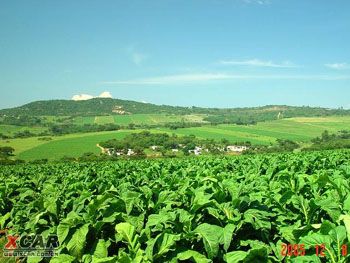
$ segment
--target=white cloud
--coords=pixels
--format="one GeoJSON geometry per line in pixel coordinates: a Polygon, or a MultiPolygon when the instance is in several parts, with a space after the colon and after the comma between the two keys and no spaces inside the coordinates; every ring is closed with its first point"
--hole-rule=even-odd
{"type": "Polygon", "coordinates": [[[279,79],[302,80],[344,80],[350,79],[350,76],[341,76],[319,75],[242,75],[227,73],[200,73],[196,74],[183,74],[162,76],[149,78],[127,80],[107,81],[102,82],[101,84],[108,85],[155,85],[176,84],[197,83],[211,81],[236,80],[241,79],[247,80],[262,79],[279,79]]]}
{"type": "Polygon", "coordinates": [[[126,52],[127,52],[129,56],[131,61],[136,65],[138,66],[142,65],[143,62],[147,59],[148,59],[148,55],[143,53],[139,51],[132,45],[127,48],[126,47],[126,52]]]}
{"type": "Polygon", "coordinates": [[[96,97],[101,98],[112,98],[112,96],[110,92],[106,91],[102,92],[99,96],[96,97]]]}
{"type": "Polygon", "coordinates": [[[249,4],[253,4],[266,5],[271,3],[270,0],[243,0],[244,3],[249,4]]]}
{"type": "Polygon", "coordinates": [[[94,98],[92,95],[86,94],[77,94],[79,95],[74,95],[72,98],[72,100],[78,101],[83,100],[88,100],[94,98]]]}
{"type": "Polygon", "coordinates": [[[329,68],[339,70],[346,69],[350,69],[350,65],[346,63],[333,63],[329,64],[325,64],[323,65],[329,68]]]}
{"type": "Polygon", "coordinates": [[[88,100],[94,98],[112,98],[112,96],[110,92],[105,91],[103,92],[98,96],[95,96],[87,94],[82,94],[74,95],[72,98],[72,100],[77,101],[88,100]]]}
{"type": "Polygon", "coordinates": [[[223,60],[219,62],[220,64],[225,65],[247,66],[262,67],[284,68],[292,68],[299,67],[293,63],[289,62],[290,61],[285,61],[281,63],[275,63],[271,61],[265,61],[257,59],[252,59],[248,60],[223,60]]]}
{"type": "Polygon", "coordinates": [[[147,59],[147,55],[141,53],[135,52],[134,51],[131,55],[133,63],[137,65],[138,66],[139,66],[147,59]]]}
{"type": "Polygon", "coordinates": [[[217,80],[230,79],[232,76],[226,74],[216,73],[206,73],[202,74],[187,74],[171,75],[163,76],[148,78],[131,80],[119,81],[110,81],[102,82],[102,84],[129,84],[133,85],[142,84],[161,84],[178,83],[197,82],[213,80],[217,80]]]}

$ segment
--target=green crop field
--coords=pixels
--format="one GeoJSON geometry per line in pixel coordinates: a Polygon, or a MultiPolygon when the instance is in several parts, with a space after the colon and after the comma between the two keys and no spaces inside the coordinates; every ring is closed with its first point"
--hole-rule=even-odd
{"type": "Polygon", "coordinates": [[[96,146],[99,142],[112,139],[119,139],[130,133],[130,131],[119,131],[117,132],[106,132],[81,134],[80,136],[74,136],[70,135],[66,136],[63,136],[59,138],[33,147],[28,150],[25,150],[18,153],[18,158],[25,160],[42,159],[46,158],[50,160],[59,159],[65,156],[72,157],[78,157],[87,152],[98,153],[102,151],[96,146]]]}
{"type": "Polygon", "coordinates": [[[188,135],[193,134],[201,138],[219,139],[226,138],[233,141],[250,141],[257,144],[267,144],[275,142],[276,138],[283,139],[288,139],[300,142],[306,142],[318,136],[325,130],[336,133],[341,130],[350,130],[350,117],[338,117],[318,118],[294,118],[272,121],[261,122],[256,125],[249,125],[245,126],[239,125],[228,125],[208,126],[189,128],[180,129],[176,131],[177,134],[188,135]]]}
{"type": "Polygon", "coordinates": [[[79,125],[90,124],[94,124],[95,120],[95,117],[76,117],[75,119],[74,117],[73,123],[79,125]]]}
{"type": "MultiPolygon", "coordinates": [[[[57,235],[59,243],[56,251],[59,255],[51,259],[51,263],[100,262],[180,263],[185,262],[214,263],[218,262],[237,263],[295,263],[299,262],[316,263],[350,263],[349,247],[350,243],[350,150],[332,151],[229,157],[209,157],[151,160],[78,163],[57,163],[53,164],[0,166],[0,229],[8,228],[8,235],[40,234],[44,236],[57,235]]],[[[49,262],[49,258],[28,258],[28,262],[49,262]]]]}
{"type": "Polygon", "coordinates": [[[131,123],[136,124],[158,124],[174,122],[179,122],[183,121],[188,122],[203,122],[204,115],[197,114],[187,115],[158,114],[133,114],[131,115],[110,115],[106,116],[86,117],[78,117],[74,118],[74,123],[79,125],[90,124],[105,124],[112,123],[122,125],[127,125],[131,123]]]}
{"type": "Polygon", "coordinates": [[[116,124],[125,125],[130,124],[128,123],[141,124],[157,124],[173,122],[179,122],[183,121],[188,122],[203,122],[203,115],[185,115],[181,116],[181,115],[159,114],[134,114],[132,115],[114,115],[114,120],[116,124]]]}
{"type": "Polygon", "coordinates": [[[96,116],[94,122],[96,124],[105,124],[114,123],[114,117],[112,116],[96,116]]]}
{"type": "Polygon", "coordinates": [[[5,135],[13,135],[18,132],[22,132],[26,130],[33,133],[37,134],[46,130],[48,129],[44,127],[30,127],[11,125],[2,125],[4,124],[0,125],[0,133],[4,134],[5,135]]]}
{"type": "MultiPolygon", "coordinates": [[[[290,139],[299,142],[307,142],[314,137],[319,136],[325,130],[332,132],[336,132],[342,130],[350,130],[350,117],[329,117],[327,118],[295,118],[264,122],[249,126],[231,125],[206,126],[173,130],[167,129],[154,129],[150,132],[166,132],[170,134],[174,133],[178,135],[188,135],[192,134],[202,139],[212,139],[219,140],[224,138],[234,142],[240,142],[249,141],[255,144],[267,144],[274,143],[277,138],[284,139],[290,139]]],[[[17,157],[25,160],[42,159],[40,158],[56,159],[65,156],[69,156],[73,157],[80,156],[86,152],[91,152],[98,153],[99,149],[95,146],[99,142],[114,138],[119,138],[133,132],[138,132],[141,130],[120,130],[122,131],[93,133],[73,134],[56,137],[52,137],[53,141],[40,141],[36,138],[19,139],[15,139],[4,141],[0,141],[0,146],[12,146],[15,150],[17,157]]],[[[117,116],[120,117],[130,117],[128,116],[117,116]]]]}

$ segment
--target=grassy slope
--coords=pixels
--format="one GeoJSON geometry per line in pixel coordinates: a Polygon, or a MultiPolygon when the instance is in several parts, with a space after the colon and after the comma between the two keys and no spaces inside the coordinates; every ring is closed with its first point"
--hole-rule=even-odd
{"type": "Polygon", "coordinates": [[[6,135],[12,135],[18,132],[20,132],[26,130],[27,130],[34,133],[39,133],[44,131],[48,129],[44,127],[28,127],[24,126],[8,125],[0,125],[0,133],[2,133],[6,135]]]}
{"type": "Polygon", "coordinates": [[[178,122],[184,121],[189,122],[202,122],[203,116],[204,115],[187,115],[181,116],[181,115],[159,114],[136,114],[132,115],[115,115],[114,118],[115,124],[126,125],[130,123],[139,124],[157,124],[161,123],[178,122]]]}
{"type": "MultiPolygon", "coordinates": [[[[350,117],[329,117],[327,118],[294,118],[260,123],[252,126],[223,125],[215,126],[207,126],[174,130],[162,129],[156,129],[151,131],[156,132],[162,132],[175,133],[179,135],[193,134],[200,138],[207,138],[218,139],[225,138],[231,141],[250,141],[255,144],[267,144],[275,142],[276,138],[290,139],[301,142],[306,142],[312,138],[318,136],[326,129],[332,132],[336,132],[343,129],[350,130],[350,117]]],[[[9,140],[9,144],[4,141],[0,142],[0,146],[7,145],[14,147],[19,158],[29,160],[43,158],[53,159],[60,158],[64,156],[79,156],[86,152],[94,152],[98,154],[99,150],[95,145],[102,141],[114,138],[120,138],[132,132],[139,132],[139,130],[122,130],[124,131],[77,134],[67,135],[59,137],[55,137],[53,141],[46,142],[40,141],[35,138],[9,140]]]]}
{"type": "Polygon", "coordinates": [[[82,125],[85,124],[104,124],[113,123],[121,125],[127,125],[131,123],[138,124],[156,124],[174,122],[179,122],[183,121],[190,122],[203,122],[204,115],[196,114],[188,115],[184,115],[158,114],[134,114],[130,115],[110,115],[106,116],[86,117],[76,117],[73,123],[82,125]]]}
{"type": "Polygon", "coordinates": [[[64,156],[77,157],[82,155],[83,153],[88,152],[98,153],[101,151],[96,146],[97,143],[114,138],[119,139],[125,136],[131,132],[129,131],[121,131],[117,132],[110,132],[94,134],[87,134],[76,137],[69,138],[65,137],[50,142],[45,144],[42,144],[27,151],[20,152],[18,156],[21,159],[28,160],[45,158],[52,159],[58,159],[64,156]]]}

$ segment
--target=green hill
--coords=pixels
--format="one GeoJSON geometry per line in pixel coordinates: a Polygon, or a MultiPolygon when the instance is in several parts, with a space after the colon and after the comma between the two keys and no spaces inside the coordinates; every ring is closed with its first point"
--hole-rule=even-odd
{"type": "Polygon", "coordinates": [[[210,122],[229,122],[233,115],[242,119],[250,118],[259,116],[263,116],[268,119],[284,118],[289,117],[312,117],[338,115],[350,115],[350,110],[336,109],[330,109],[315,107],[301,106],[303,107],[280,105],[270,105],[259,107],[235,108],[219,108],[187,107],[163,105],[159,105],[126,100],[107,98],[96,98],[82,101],[64,100],[56,100],[36,101],[18,107],[0,110],[0,116],[56,116],[90,116],[113,115],[142,114],[173,114],[177,115],[194,114],[207,114],[210,122]]]}
{"type": "Polygon", "coordinates": [[[26,104],[22,106],[13,108],[0,110],[0,115],[8,115],[12,116],[16,115],[39,116],[93,116],[117,114],[126,114],[149,113],[168,113],[183,114],[187,112],[191,112],[191,109],[184,107],[179,107],[162,105],[158,105],[133,101],[107,98],[95,98],[88,100],[81,101],[65,100],[57,100],[37,101],[26,104]]]}

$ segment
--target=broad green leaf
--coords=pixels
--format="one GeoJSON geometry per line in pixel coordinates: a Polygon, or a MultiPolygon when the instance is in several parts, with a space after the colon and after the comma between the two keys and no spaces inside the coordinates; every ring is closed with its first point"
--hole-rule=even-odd
{"type": "Polygon", "coordinates": [[[97,258],[93,256],[92,261],[92,263],[112,263],[119,262],[121,261],[116,261],[118,260],[114,257],[113,257],[97,258]]]}
{"type": "Polygon", "coordinates": [[[337,243],[338,244],[342,244],[346,238],[346,228],[343,226],[337,226],[337,227],[329,232],[329,234],[333,241],[337,243]]]}
{"type": "Polygon", "coordinates": [[[338,204],[334,200],[333,198],[329,197],[327,199],[323,199],[315,201],[315,202],[319,207],[319,209],[326,211],[331,218],[335,221],[338,219],[341,214],[341,211],[338,204]]]}
{"type": "Polygon", "coordinates": [[[5,227],[6,221],[10,218],[11,214],[9,211],[8,213],[4,214],[6,215],[0,216],[0,229],[4,229],[5,227]]]}
{"type": "Polygon", "coordinates": [[[271,250],[270,246],[267,244],[261,241],[257,240],[252,240],[248,239],[250,240],[242,240],[240,243],[240,245],[244,247],[248,246],[253,249],[260,248],[264,247],[265,248],[269,250],[271,250]]]}
{"type": "Polygon", "coordinates": [[[70,263],[74,261],[75,259],[74,257],[66,254],[61,254],[56,257],[53,257],[50,261],[50,263],[70,263]]]}
{"type": "Polygon", "coordinates": [[[321,225],[320,228],[320,234],[324,234],[325,235],[329,234],[330,231],[335,228],[335,224],[327,220],[324,220],[321,225]]]}
{"type": "Polygon", "coordinates": [[[201,189],[197,189],[199,190],[195,190],[194,194],[194,198],[192,202],[191,209],[194,212],[201,208],[202,207],[210,203],[212,201],[210,200],[212,196],[211,194],[207,194],[201,189]]]}
{"type": "Polygon", "coordinates": [[[209,258],[211,259],[217,255],[219,249],[219,245],[222,240],[223,236],[223,230],[220,226],[212,225],[205,223],[200,225],[193,231],[198,234],[202,237],[205,249],[209,258]]]}
{"type": "Polygon", "coordinates": [[[100,239],[97,244],[93,254],[94,257],[99,258],[106,258],[108,255],[108,248],[110,245],[110,241],[106,241],[102,239],[100,239]]]}
{"type": "Polygon", "coordinates": [[[291,262],[294,263],[321,263],[321,261],[320,257],[314,254],[315,255],[309,255],[294,257],[291,258],[291,262]]]}
{"type": "Polygon", "coordinates": [[[175,245],[176,241],[180,240],[180,235],[177,235],[165,233],[163,234],[161,234],[161,235],[157,240],[155,244],[157,248],[157,252],[156,255],[162,255],[167,253],[171,248],[171,247],[175,245]]]}
{"type": "Polygon", "coordinates": [[[231,224],[228,224],[224,227],[223,232],[223,241],[224,249],[227,253],[228,248],[229,249],[232,239],[233,233],[235,229],[235,225],[231,224]]]}
{"type": "Polygon", "coordinates": [[[270,216],[273,216],[273,214],[265,211],[254,209],[248,209],[244,214],[244,222],[250,223],[256,230],[261,229],[261,228],[270,230],[271,228],[270,216]]]}
{"type": "Polygon", "coordinates": [[[273,252],[276,259],[280,262],[282,262],[284,258],[284,257],[281,252],[281,250],[283,242],[280,240],[275,244],[271,242],[270,241],[270,246],[273,252]]]}
{"type": "Polygon", "coordinates": [[[135,227],[128,223],[122,222],[124,223],[121,223],[117,224],[115,228],[118,234],[121,235],[122,239],[128,243],[131,244],[133,243],[133,239],[136,232],[135,231],[135,227]]]}
{"type": "Polygon", "coordinates": [[[249,250],[248,253],[247,257],[245,258],[245,262],[258,262],[260,263],[267,262],[268,258],[268,252],[266,247],[262,247],[260,248],[254,248],[249,250]]]}
{"type": "Polygon", "coordinates": [[[177,254],[177,259],[181,261],[188,260],[192,260],[197,263],[208,263],[212,262],[211,260],[207,258],[203,255],[196,251],[191,250],[187,250],[187,251],[177,254]]]}
{"type": "Polygon", "coordinates": [[[347,210],[345,211],[350,212],[350,193],[345,200],[344,203],[344,207],[343,205],[344,210],[347,210]]]}
{"type": "Polygon", "coordinates": [[[64,244],[63,243],[67,237],[69,233],[71,227],[68,223],[64,222],[61,222],[57,227],[57,233],[58,239],[60,244],[64,244]]]}
{"type": "Polygon", "coordinates": [[[350,215],[341,215],[339,219],[341,222],[342,220],[344,224],[346,229],[348,242],[350,242],[350,215]]]}
{"type": "Polygon", "coordinates": [[[85,263],[91,263],[92,261],[92,255],[90,254],[84,254],[82,257],[82,262],[85,263]]]}
{"type": "Polygon", "coordinates": [[[232,251],[234,252],[230,252],[224,255],[224,260],[228,263],[238,263],[242,261],[247,257],[248,253],[244,251],[232,251]]]}
{"type": "Polygon", "coordinates": [[[57,200],[55,198],[51,197],[49,198],[47,198],[44,202],[44,206],[48,212],[52,214],[57,215],[57,200]]]}
{"type": "Polygon", "coordinates": [[[316,245],[325,244],[326,246],[330,246],[331,244],[331,240],[330,236],[326,235],[322,235],[317,233],[312,233],[311,235],[305,236],[300,239],[300,244],[304,244],[307,247],[313,247],[316,245]]]}
{"type": "Polygon", "coordinates": [[[152,214],[148,216],[146,227],[156,226],[157,225],[166,223],[166,222],[175,220],[176,216],[174,212],[170,212],[161,210],[159,213],[160,214],[152,214]]]}
{"type": "Polygon", "coordinates": [[[329,234],[332,240],[333,240],[336,245],[337,256],[339,261],[340,261],[342,256],[341,255],[341,246],[343,245],[344,241],[346,238],[346,228],[343,226],[337,226],[335,229],[331,230],[329,234]]]}
{"type": "Polygon", "coordinates": [[[306,249],[310,248],[314,248],[317,244],[318,245],[324,244],[326,249],[325,250],[325,254],[329,257],[332,262],[335,262],[335,254],[333,250],[331,245],[332,241],[331,237],[328,235],[323,235],[316,233],[314,233],[307,236],[301,238],[299,243],[305,245],[306,249]]]}
{"type": "Polygon", "coordinates": [[[36,257],[30,256],[32,257],[27,257],[27,263],[38,263],[43,259],[40,257],[36,257]]]}
{"type": "Polygon", "coordinates": [[[89,224],[85,224],[75,231],[67,245],[67,248],[71,255],[72,255],[80,259],[82,257],[84,249],[86,242],[86,237],[89,230],[89,224]]]}
{"type": "Polygon", "coordinates": [[[82,219],[79,215],[72,211],[72,212],[69,213],[65,219],[63,219],[57,227],[57,233],[60,245],[61,244],[63,244],[69,233],[70,229],[74,227],[82,221],[82,219]]]}

